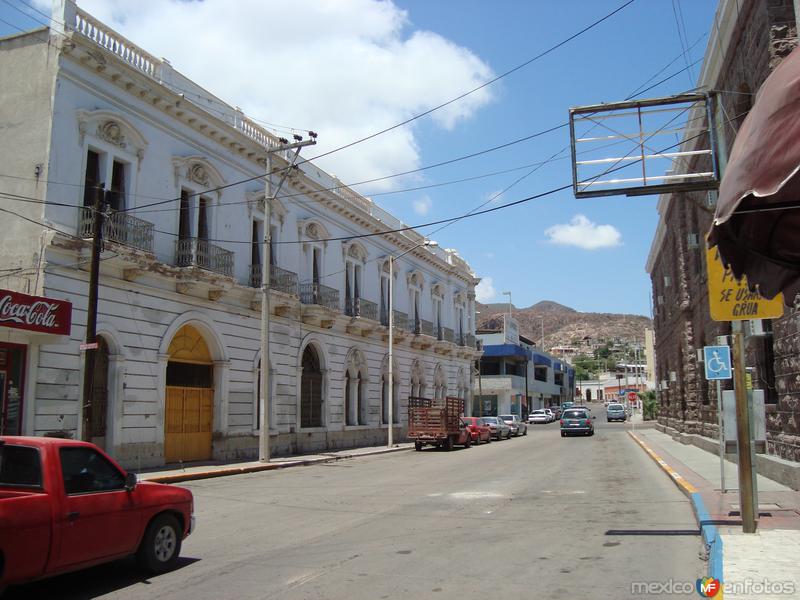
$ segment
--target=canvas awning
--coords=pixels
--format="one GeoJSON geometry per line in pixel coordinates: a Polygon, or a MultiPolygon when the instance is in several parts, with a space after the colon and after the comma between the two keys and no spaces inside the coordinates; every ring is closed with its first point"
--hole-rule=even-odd
{"type": "Polygon", "coordinates": [[[736,137],[721,183],[714,221],[708,237],[710,246],[717,245],[723,262],[730,267],[736,277],[746,276],[750,287],[769,300],[784,291],[784,302],[790,307],[800,290],[800,160],[800,47],[782,61],[760,88],[753,106],[736,137]]]}

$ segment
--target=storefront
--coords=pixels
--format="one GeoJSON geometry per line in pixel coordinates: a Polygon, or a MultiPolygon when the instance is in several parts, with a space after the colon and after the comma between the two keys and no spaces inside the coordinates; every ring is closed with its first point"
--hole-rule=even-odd
{"type": "Polygon", "coordinates": [[[7,290],[0,290],[0,435],[20,435],[25,432],[24,423],[30,399],[27,388],[31,347],[38,347],[42,343],[70,333],[72,308],[71,303],[65,301],[29,295],[7,290]]]}

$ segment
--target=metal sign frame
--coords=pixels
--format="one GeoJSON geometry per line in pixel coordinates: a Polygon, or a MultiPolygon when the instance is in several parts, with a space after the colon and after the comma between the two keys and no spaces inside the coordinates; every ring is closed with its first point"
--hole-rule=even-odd
{"type": "MultiPolygon", "coordinates": [[[[632,196],[715,189],[719,186],[719,170],[716,135],[714,126],[715,96],[711,94],[685,94],[676,96],[593,105],[570,108],[569,112],[573,181],[573,191],[576,198],[622,195],[632,196]],[[627,143],[631,149],[625,155],[579,160],[578,144],[586,145],[610,140],[612,145],[627,143]],[[659,114],[666,115],[676,113],[666,124],[670,124],[686,113],[686,126],[675,125],[671,130],[657,125],[653,131],[647,131],[646,121],[659,114]],[[711,171],[680,172],[691,158],[700,155],[710,156],[712,165],[711,171]],[[607,130],[611,135],[576,137],[576,123],[590,122],[607,130]],[[606,123],[614,119],[633,120],[638,132],[622,132],[606,123]],[[607,166],[606,169],[595,176],[581,179],[580,167],[607,166]],[[613,175],[635,165],[642,171],[634,177],[613,178],[613,175]],[[648,167],[656,161],[668,161],[671,167],[648,172],[648,167]],[[708,135],[708,148],[698,148],[695,140],[700,140],[708,135]],[[670,140],[658,139],[654,149],[652,139],[665,135],[670,136],[670,140]],[[690,122],[699,122],[702,126],[688,127],[690,122]],[[682,138],[676,143],[672,141],[675,134],[682,138]]],[[[581,152],[595,152],[608,146],[602,145],[581,152]]]]}

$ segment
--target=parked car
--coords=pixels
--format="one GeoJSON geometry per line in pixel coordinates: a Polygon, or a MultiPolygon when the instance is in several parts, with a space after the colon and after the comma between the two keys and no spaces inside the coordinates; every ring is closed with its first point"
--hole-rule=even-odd
{"type": "Polygon", "coordinates": [[[518,419],[516,415],[507,414],[505,415],[500,415],[500,418],[505,421],[507,425],[511,428],[512,434],[516,437],[522,435],[527,435],[527,423],[518,419]]]}
{"type": "Polygon", "coordinates": [[[557,419],[554,413],[551,409],[547,408],[544,408],[546,409],[542,409],[549,415],[550,421],[548,422],[553,422],[557,419]]]}
{"type": "Polygon", "coordinates": [[[491,442],[492,436],[491,430],[484,422],[482,418],[478,417],[463,417],[462,420],[471,434],[473,444],[479,444],[482,442],[491,442]]]}
{"type": "Polygon", "coordinates": [[[560,419],[562,412],[562,407],[558,405],[554,405],[549,408],[551,409],[554,415],[554,420],[556,420],[560,419]]]}
{"type": "Polygon", "coordinates": [[[512,433],[510,428],[502,418],[491,416],[493,417],[483,417],[483,421],[490,429],[493,438],[499,440],[504,439],[502,438],[508,439],[511,437],[512,433]]]}
{"type": "Polygon", "coordinates": [[[608,405],[606,412],[607,412],[607,422],[616,421],[620,421],[624,422],[627,418],[627,412],[625,406],[619,403],[612,403],[608,405]]]}
{"type": "Polygon", "coordinates": [[[529,423],[535,424],[540,423],[546,424],[551,422],[551,418],[545,410],[546,409],[538,409],[531,412],[529,416],[529,423]]]}
{"type": "Polygon", "coordinates": [[[593,418],[589,412],[585,409],[577,408],[571,408],[564,411],[560,422],[561,436],[565,437],[573,434],[594,435],[594,431],[593,418]]]}
{"type": "Polygon", "coordinates": [[[112,561],[135,554],[143,568],[152,573],[164,572],[176,566],[183,540],[194,531],[193,496],[189,490],[179,487],[148,482],[138,483],[135,474],[127,472],[99,448],[91,443],[65,439],[0,436],[0,569],[0,590],[8,585],[27,582],[112,561]]]}

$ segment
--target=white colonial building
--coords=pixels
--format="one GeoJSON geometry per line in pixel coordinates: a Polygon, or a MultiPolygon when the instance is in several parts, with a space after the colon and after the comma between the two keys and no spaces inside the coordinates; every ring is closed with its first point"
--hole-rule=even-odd
{"type": "MultiPolygon", "coordinates": [[[[271,223],[264,225],[265,171],[270,152],[275,186],[289,158],[278,139],[230,106],[76,7],[70,0],[57,0],[53,27],[0,39],[0,122],[4,123],[0,146],[0,207],[5,225],[0,247],[0,287],[21,298],[26,294],[72,304],[69,334],[0,325],[0,367],[13,366],[16,416],[3,415],[7,433],[66,435],[98,441],[124,464],[135,467],[193,460],[251,458],[258,454],[262,246],[265,225],[272,232],[269,421],[273,453],[284,454],[386,442],[390,425],[402,440],[408,395],[460,395],[470,411],[473,361],[477,358],[473,320],[475,276],[456,252],[423,245],[425,239],[412,230],[394,233],[403,223],[308,162],[292,170],[273,206],[271,223]],[[86,335],[92,206],[99,192],[109,206],[100,265],[97,329],[99,340],[88,416],[82,410],[84,357],[79,347],[86,335]],[[406,254],[394,264],[394,425],[388,424],[388,258],[406,254]]],[[[9,388],[4,374],[2,407],[8,406],[9,388]]]]}

